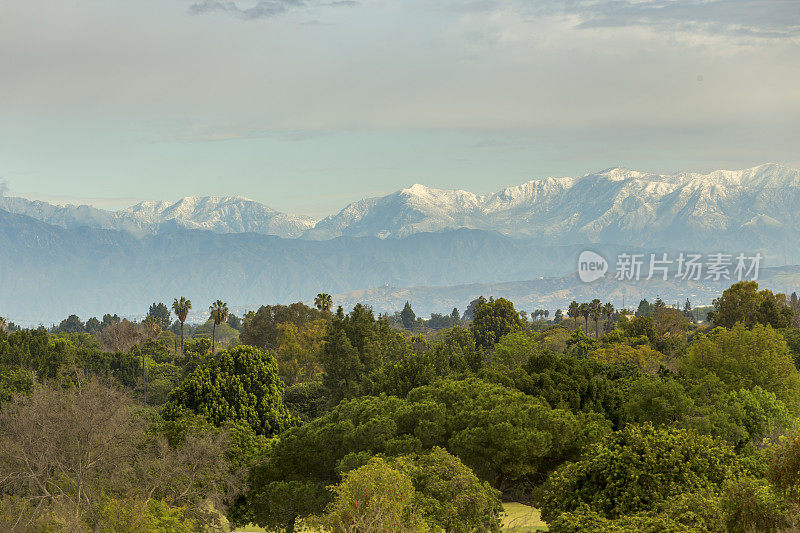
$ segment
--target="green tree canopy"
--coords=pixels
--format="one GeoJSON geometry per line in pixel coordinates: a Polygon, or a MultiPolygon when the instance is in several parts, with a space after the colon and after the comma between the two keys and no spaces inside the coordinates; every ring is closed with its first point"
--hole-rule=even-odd
{"type": "Polygon", "coordinates": [[[330,412],[302,426],[291,428],[279,437],[252,471],[250,489],[238,514],[265,527],[285,527],[294,512],[294,518],[320,513],[325,501],[315,498],[306,499],[287,508],[261,506],[259,502],[272,502],[302,486],[311,494],[324,494],[323,487],[338,482],[340,472],[365,463],[373,455],[393,457],[425,452],[438,445],[457,456],[481,478],[498,488],[512,487],[524,482],[543,480],[549,471],[566,460],[577,458],[584,447],[608,432],[608,425],[600,416],[592,414],[573,414],[567,411],[549,408],[540,401],[519,392],[475,379],[461,381],[442,381],[412,390],[406,399],[388,396],[366,397],[343,401],[330,412]]]}
{"type": "Polygon", "coordinates": [[[65,319],[61,321],[59,325],[55,328],[54,333],[77,333],[85,331],[85,325],[78,316],[73,314],[69,316],[65,319]]]}
{"type": "Polygon", "coordinates": [[[721,297],[713,300],[714,310],[709,313],[709,318],[718,326],[729,328],[740,322],[749,328],[757,324],[768,324],[775,328],[783,328],[791,326],[794,312],[791,307],[785,305],[785,295],[776,295],[768,290],[758,290],[758,283],[754,281],[742,281],[733,285],[724,291],[721,297]]]}
{"type": "Polygon", "coordinates": [[[653,511],[664,502],[688,493],[716,490],[735,473],[735,455],[732,449],[723,442],[685,430],[666,428],[655,428],[650,424],[641,426],[629,426],[587,449],[579,461],[567,464],[552,474],[543,487],[539,497],[543,519],[549,522],[566,512],[573,512],[585,507],[603,517],[612,519],[641,512],[653,511]]]}
{"type": "Polygon", "coordinates": [[[443,381],[411,391],[407,399],[413,404],[435,404],[446,413],[446,441],[448,450],[457,455],[479,475],[503,491],[521,480],[536,483],[542,481],[548,472],[568,458],[575,457],[584,446],[604,435],[609,426],[602,416],[592,413],[573,413],[559,409],[552,409],[543,402],[512,389],[474,379],[459,381],[443,381]]]}
{"type": "Polygon", "coordinates": [[[485,482],[481,482],[473,472],[457,458],[436,445],[429,453],[412,455],[401,457],[396,463],[401,471],[409,475],[415,489],[415,505],[421,516],[430,526],[452,533],[470,533],[474,531],[491,532],[500,532],[499,516],[502,509],[499,497],[500,493],[485,482]]]}
{"type": "Polygon", "coordinates": [[[800,374],[795,366],[788,345],[780,333],[769,326],[756,325],[749,331],[742,323],[738,323],[729,330],[718,329],[711,334],[698,339],[691,344],[685,357],[680,363],[680,371],[690,378],[698,379],[707,373],[713,373],[731,390],[750,389],[756,386],[773,393],[793,412],[797,412],[800,395],[800,374]]]}
{"type": "Polygon", "coordinates": [[[416,320],[416,316],[410,305],[407,300],[403,309],[400,314],[401,320],[404,328],[409,330],[413,328],[416,320]]]}
{"type": "Polygon", "coordinates": [[[278,326],[289,322],[298,328],[304,328],[306,325],[326,317],[327,313],[310,307],[302,303],[298,302],[287,305],[273,305],[261,306],[255,313],[251,312],[245,315],[239,341],[246,344],[264,349],[278,350],[280,342],[280,331],[278,326]]]}
{"type": "Polygon", "coordinates": [[[503,335],[526,328],[527,324],[522,319],[514,307],[513,303],[503,298],[496,299],[490,298],[489,300],[481,299],[474,312],[470,329],[478,346],[485,348],[491,348],[503,335]]]}
{"type": "Polygon", "coordinates": [[[165,303],[157,303],[153,302],[150,306],[146,317],[153,317],[161,325],[161,329],[164,330],[168,329],[172,323],[169,309],[165,303]]]}
{"type": "Polygon", "coordinates": [[[385,317],[376,320],[370,308],[357,304],[349,315],[345,315],[340,307],[328,325],[320,358],[324,371],[323,381],[334,398],[350,397],[360,393],[364,380],[386,364],[396,362],[409,353],[409,347],[404,336],[399,332],[390,327],[385,317]]]}
{"type": "Polygon", "coordinates": [[[311,522],[326,531],[354,533],[362,532],[379,533],[403,533],[422,532],[420,519],[414,509],[415,497],[415,489],[409,476],[391,465],[382,458],[373,458],[367,464],[345,474],[342,482],[332,488],[335,497],[321,516],[311,522]]]}
{"type": "Polygon", "coordinates": [[[270,353],[248,346],[240,346],[220,352],[202,364],[175,389],[171,391],[163,411],[165,419],[174,420],[189,411],[204,417],[217,426],[221,426],[227,422],[240,423],[250,427],[256,434],[270,436],[278,433],[292,424],[292,420],[283,403],[284,384],[280,381],[275,357],[270,353]]]}

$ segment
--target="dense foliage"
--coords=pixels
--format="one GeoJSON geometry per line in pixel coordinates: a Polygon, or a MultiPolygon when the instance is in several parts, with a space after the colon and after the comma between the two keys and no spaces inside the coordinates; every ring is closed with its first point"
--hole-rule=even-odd
{"type": "Polygon", "coordinates": [[[536,308],[529,317],[504,298],[475,298],[464,311],[421,318],[414,313],[411,302],[393,316],[378,316],[361,304],[346,312],[326,293],[317,294],[314,308],[301,304],[265,306],[238,319],[216,300],[198,324],[190,322],[191,301],[174,298],[175,323],[166,305],[154,303],[141,324],[109,314],[100,319],[70,316],[49,331],[22,329],[0,320],[0,529],[11,531],[225,531],[230,522],[293,531],[309,525],[336,531],[503,531],[503,501],[523,502],[538,507],[552,532],[739,532],[788,530],[800,521],[800,332],[795,314],[797,301],[747,283],[734,284],[709,308],[667,306],[661,299],[643,300],[634,313],[600,301],[576,302],[555,313],[536,308]]]}
{"type": "Polygon", "coordinates": [[[168,402],[164,408],[164,415],[167,420],[173,420],[185,415],[186,410],[199,415],[218,426],[228,423],[241,423],[252,429],[256,434],[271,436],[291,425],[291,418],[283,403],[284,386],[278,377],[277,364],[273,355],[250,346],[239,346],[216,354],[200,366],[169,394],[168,402]]]}

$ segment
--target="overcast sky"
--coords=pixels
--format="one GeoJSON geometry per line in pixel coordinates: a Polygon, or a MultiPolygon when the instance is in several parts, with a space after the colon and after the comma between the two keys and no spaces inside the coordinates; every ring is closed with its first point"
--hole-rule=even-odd
{"type": "Polygon", "coordinates": [[[246,195],[280,210],[324,216],[363,196],[388,192],[414,183],[487,192],[538,177],[574,175],[618,165],[653,171],[740,168],[773,161],[800,168],[800,0],[466,0],[363,0],[0,0],[0,175],[10,193],[60,202],[89,202],[102,207],[119,207],[140,199],[174,199],[189,195],[246,195]]]}

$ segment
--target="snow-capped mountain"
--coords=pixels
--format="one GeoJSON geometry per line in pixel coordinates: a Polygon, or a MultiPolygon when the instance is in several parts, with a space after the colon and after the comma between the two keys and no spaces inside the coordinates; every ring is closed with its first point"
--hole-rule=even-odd
{"type": "Polygon", "coordinates": [[[147,201],[113,213],[87,206],[60,206],[17,198],[0,198],[0,208],[65,228],[86,227],[121,230],[141,235],[161,233],[175,228],[200,229],[221,233],[255,233],[323,241],[341,236],[403,238],[413,234],[466,228],[490,231],[517,238],[531,238],[547,244],[571,244],[602,243],[668,247],[709,251],[735,248],[750,251],[767,250],[780,256],[800,240],[800,171],[773,163],[742,170],[719,170],[705,174],[696,173],[656,174],[617,167],[576,177],[550,177],[537,179],[493,193],[480,195],[468,191],[435,189],[418,184],[382,197],[363,199],[316,223],[311,218],[278,212],[263,204],[243,197],[186,197],[177,202],[147,201]]]}
{"type": "Polygon", "coordinates": [[[538,179],[491,194],[479,195],[464,191],[441,190],[415,185],[384,197],[364,200],[349,205],[339,213],[322,220],[305,235],[309,238],[324,239],[344,235],[400,238],[414,233],[463,228],[490,230],[512,237],[531,237],[555,243],[611,243],[708,248],[736,242],[746,248],[757,249],[776,243],[797,242],[800,228],[800,171],[775,164],[767,164],[747,169],[732,171],[720,170],[705,174],[683,172],[669,175],[651,174],[624,168],[613,168],[576,177],[538,179]]]}
{"type": "Polygon", "coordinates": [[[157,226],[166,222],[173,222],[184,228],[209,230],[219,233],[258,233],[291,238],[299,237],[307,230],[313,227],[315,221],[308,217],[281,213],[261,203],[239,196],[230,197],[186,197],[175,203],[163,202],[142,202],[118,212],[119,217],[133,218],[151,226],[157,226]]]}
{"type": "Polygon", "coordinates": [[[70,205],[58,206],[43,202],[14,197],[0,197],[0,208],[15,214],[25,215],[40,221],[65,228],[89,227],[99,229],[115,229],[137,234],[155,234],[177,227],[189,229],[202,229],[220,233],[259,233],[295,239],[314,226],[314,220],[308,217],[281,213],[265,205],[243,197],[233,196],[229,197],[186,197],[174,203],[159,201],[143,202],[119,211],[108,211],[84,205],[80,206],[70,205]]]}
{"type": "MultiPolygon", "coordinates": [[[[620,253],[698,252],[763,253],[765,269],[800,264],[800,171],[770,164],[744,170],[660,175],[618,168],[572,177],[537,179],[490,194],[434,189],[418,185],[378,198],[364,199],[315,224],[311,219],[284,214],[243,197],[185,198],[177,202],[146,202],[115,212],[84,206],[59,206],[18,198],[0,197],[0,305],[7,314],[34,322],[54,320],[76,311],[84,317],[109,311],[134,314],[173,294],[185,294],[197,301],[210,301],[224,294],[231,305],[255,307],[263,303],[308,300],[321,290],[338,296],[340,304],[360,298],[384,310],[410,298],[417,308],[443,311],[466,304],[476,293],[507,294],[526,304],[561,306],[573,298],[593,298],[601,290],[609,294],[622,289],[608,285],[578,284],[575,272],[579,254],[589,247],[613,263],[620,253]],[[522,280],[535,280],[533,285],[496,286],[522,280]],[[355,293],[351,292],[389,285],[390,289],[355,293]]],[[[641,287],[649,296],[705,298],[720,291],[729,280],[707,289],[677,284],[641,287]]],[[[797,268],[789,276],[783,271],[766,286],[784,291],[797,291],[797,268]]],[[[628,302],[640,293],[627,289],[628,302]]]]}

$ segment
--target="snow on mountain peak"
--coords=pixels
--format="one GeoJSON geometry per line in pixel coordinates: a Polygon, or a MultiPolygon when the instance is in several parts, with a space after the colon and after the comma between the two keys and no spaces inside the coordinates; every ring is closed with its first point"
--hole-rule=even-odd
{"type": "MultiPolygon", "coordinates": [[[[746,224],[760,213],[769,212],[779,223],[791,227],[795,210],[787,205],[793,197],[800,200],[800,171],[771,163],[736,171],[720,170],[708,173],[690,173],[660,174],[640,171],[620,166],[589,173],[575,178],[540,178],[490,194],[478,195],[467,191],[434,189],[417,184],[385,197],[372,199],[369,203],[357,202],[321,222],[306,235],[312,238],[330,238],[339,235],[401,237],[414,233],[462,228],[488,229],[512,236],[549,236],[573,234],[576,239],[630,241],[660,231],[673,232],[676,238],[686,228],[702,228],[706,231],[725,231],[746,224]],[[778,218],[773,211],[782,213],[778,218]],[[785,193],[776,195],[777,189],[785,193]]],[[[777,227],[762,217],[754,219],[762,226],[777,227]]]]}
{"type": "Polygon", "coordinates": [[[116,212],[87,207],[59,206],[17,198],[0,197],[0,208],[64,227],[86,226],[122,230],[140,234],[158,233],[162,225],[208,230],[220,233],[254,232],[292,238],[328,239],[346,235],[354,236],[401,237],[416,233],[468,228],[496,231],[510,236],[571,239],[583,242],[646,242],[660,231],[675,239],[689,231],[724,232],[739,228],[783,228],[791,232],[800,225],[796,207],[800,202],[800,171],[774,163],[764,164],[741,170],[716,170],[708,173],[686,172],[663,174],[644,172],[618,166],[574,177],[552,177],[538,178],[488,194],[433,188],[417,183],[388,195],[353,202],[337,213],[319,221],[306,217],[282,213],[242,196],[188,196],[175,202],[145,201],[116,212]]]}
{"type": "Polygon", "coordinates": [[[162,225],[166,223],[192,229],[201,229],[221,233],[253,232],[276,235],[288,238],[297,238],[315,225],[315,220],[308,217],[283,214],[267,206],[241,196],[204,197],[188,196],[175,202],[161,201],[143,201],[119,211],[107,211],[87,206],[73,206],[59,207],[41,202],[34,202],[22,198],[0,199],[0,208],[19,214],[30,216],[38,220],[63,227],[78,227],[83,226],[122,230],[142,235],[158,233],[162,225]]]}

